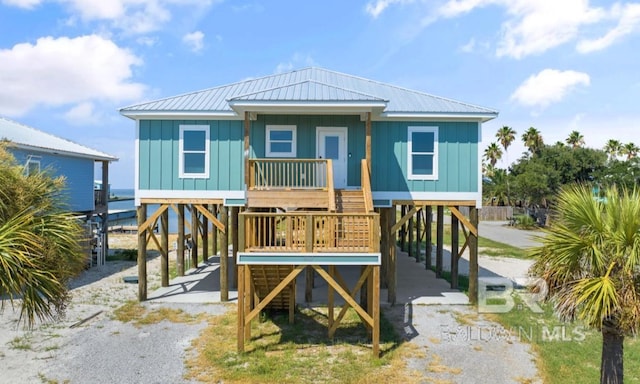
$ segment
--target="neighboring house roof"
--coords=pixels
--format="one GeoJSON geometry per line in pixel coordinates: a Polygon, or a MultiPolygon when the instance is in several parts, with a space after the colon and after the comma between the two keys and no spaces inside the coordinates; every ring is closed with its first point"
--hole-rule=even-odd
{"type": "Polygon", "coordinates": [[[0,140],[10,140],[17,148],[29,150],[45,152],[75,157],[87,158],[95,160],[106,161],[116,161],[118,158],[62,138],[50,134],[5,118],[0,116],[0,140]]]}
{"type": "Polygon", "coordinates": [[[369,110],[382,117],[465,117],[485,121],[496,117],[499,113],[495,110],[400,87],[350,75],[319,68],[311,67],[304,69],[247,80],[231,84],[125,107],[120,110],[123,115],[133,118],[148,116],[193,115],[241,116],[244,111],[260,112],[267,111],[313,111],[328,107],[350,111],[364,111],[369,110]]]}

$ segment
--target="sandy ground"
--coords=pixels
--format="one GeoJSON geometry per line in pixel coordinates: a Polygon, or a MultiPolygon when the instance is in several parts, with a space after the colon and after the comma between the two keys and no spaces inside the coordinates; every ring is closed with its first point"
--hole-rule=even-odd
{"type": "MultiPolygon", "coordinates": [[[[137,284],[123,283],[123,277],[137,275],[136,262],[109,262],[106,266],[91,268],[72,282],[72,300],[64,319],[50,324],[40,324],[31,331],[26,331],[16,322],[19,314],[6,307],[0,318],[0,359],[1,363],[0,384],[43,383],[183,383],[183,362],[192,339],[205,327],[205,323],[190,325],[172,325],[167,322],[139,328],[113,320],[113,311],[124,303],[137,298],[137,284]]],[[[536,382],[536,371],[532,353],[528,345],[505,339],[501,333],[489,340],[473,335],[473,330],[499,332],[496,325],[479,320],[468,306],[442,306],[405,304],[386,309],[385,314],[405,331],[404,338],[424,351],[426,358],[409,361],[409,368],[424,372],[425,383],[437,378],[440,382],[509,383],[536,382]],[[460,315],[474,319],[473,325],[459,323],[460,315]],[[434,376],[433,367],[448,367],[434,376]],[[477,367],[488,367],[486,373],[477,367]]],[[[134,248],[135,236],[111,236],[110,249],[134,248]]],[[[159,286],[159,257],[148,263],[150,291],[159,286]]],[[[185,309],[209,313],[224,313],[230,306],[203,304],[185,309]]],[[[500,265],[500,260],[487,260],[500,265]]]]}

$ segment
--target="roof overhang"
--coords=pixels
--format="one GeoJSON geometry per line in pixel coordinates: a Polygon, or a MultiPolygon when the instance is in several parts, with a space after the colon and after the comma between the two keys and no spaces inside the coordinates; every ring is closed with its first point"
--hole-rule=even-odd
{"type": "Polygon", "coordinates": [[[134,120],[145,119],[153,120],[154,119],[171,119],[173,118],[188,119],[216,118],[234,120],[239,119],[243,119],[243,116],[239,115],[233,111],[173,111],[169,110],[165,111],[155,111],[133,110],[121,110],[120,113],[124,116],[134,120]]]}
{"type": "Polygon", "coordinates": [[[367,112],[374,114],[381,114],[388,104],[384,101],[315,101],[256,101],[234,100],[228,102],[230,107],[241,117],[246,112],[261,114],[359,114],[367,112]]]}
{"type": "Polygon", "coordinates": [[[498,117],[498,112],[476,113],[422,113],[400,112],[383,112],[376,118],[373,120],[388,120],[411,121],[421,120],[438,121],[478,121],[483,123],[498,117]]]}
{"type": "Polygon", "coordinates": [[[29,145],[13,142],[11,142],[11,146],[18,149],[28,151],[32,151],[51,154],[71,157],[88,159],[96,161],[117,161],[120,160],[116,157],[85,154],[81,153],[61,150],[36,146],[29,145]]]}

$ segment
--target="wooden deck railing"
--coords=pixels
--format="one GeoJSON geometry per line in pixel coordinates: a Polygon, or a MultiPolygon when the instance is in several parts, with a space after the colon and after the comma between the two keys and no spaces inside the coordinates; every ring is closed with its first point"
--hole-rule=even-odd
{"type": "Polygon", "coordinates": [[[244,229],[244,251],[249,252],[283,252],[287,253],[296,252],[331,253],[379,252],[379,215],[375,213],[363,214],[348,214],[323,212],[268,213],[242,212],[241,218],[244,229]]]}
{"type": "Polygon", "coordinates": [[[370,171],[366,159],[361,159],[361,187],[364,195],[365,209],[369,213],[374,211],[370,180],[370,171]]]}
{"type": "Polygon", "coordinates": [[[249,159],[250,183],[248,187],[251,190],[276,189],[326,189],[328,186],[329,172],[330,168],[328,160],[324,159],[249,159]]]}

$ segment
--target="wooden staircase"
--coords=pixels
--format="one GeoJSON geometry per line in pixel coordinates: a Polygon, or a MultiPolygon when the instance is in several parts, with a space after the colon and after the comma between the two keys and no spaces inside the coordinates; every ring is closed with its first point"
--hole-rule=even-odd
{"type": "Polygon", "coordinates": [[[335,190],[336,206],[336,211],[342,213],[365,213],[365,206],[364,195],[362,190],[346,190],[335,190]]]}
{"type": "MultiPolygon", "coordinates": [[[[251,267],[251,276],[256,294],[261,301],[294,269],[294,265],[256,265],[251,267]]],[[[289,308],[290,302],[295,301],[295,279],[288,287],[283,290],[269,303],[268,308],[278,310],[285,310],[289,308]]]]}

